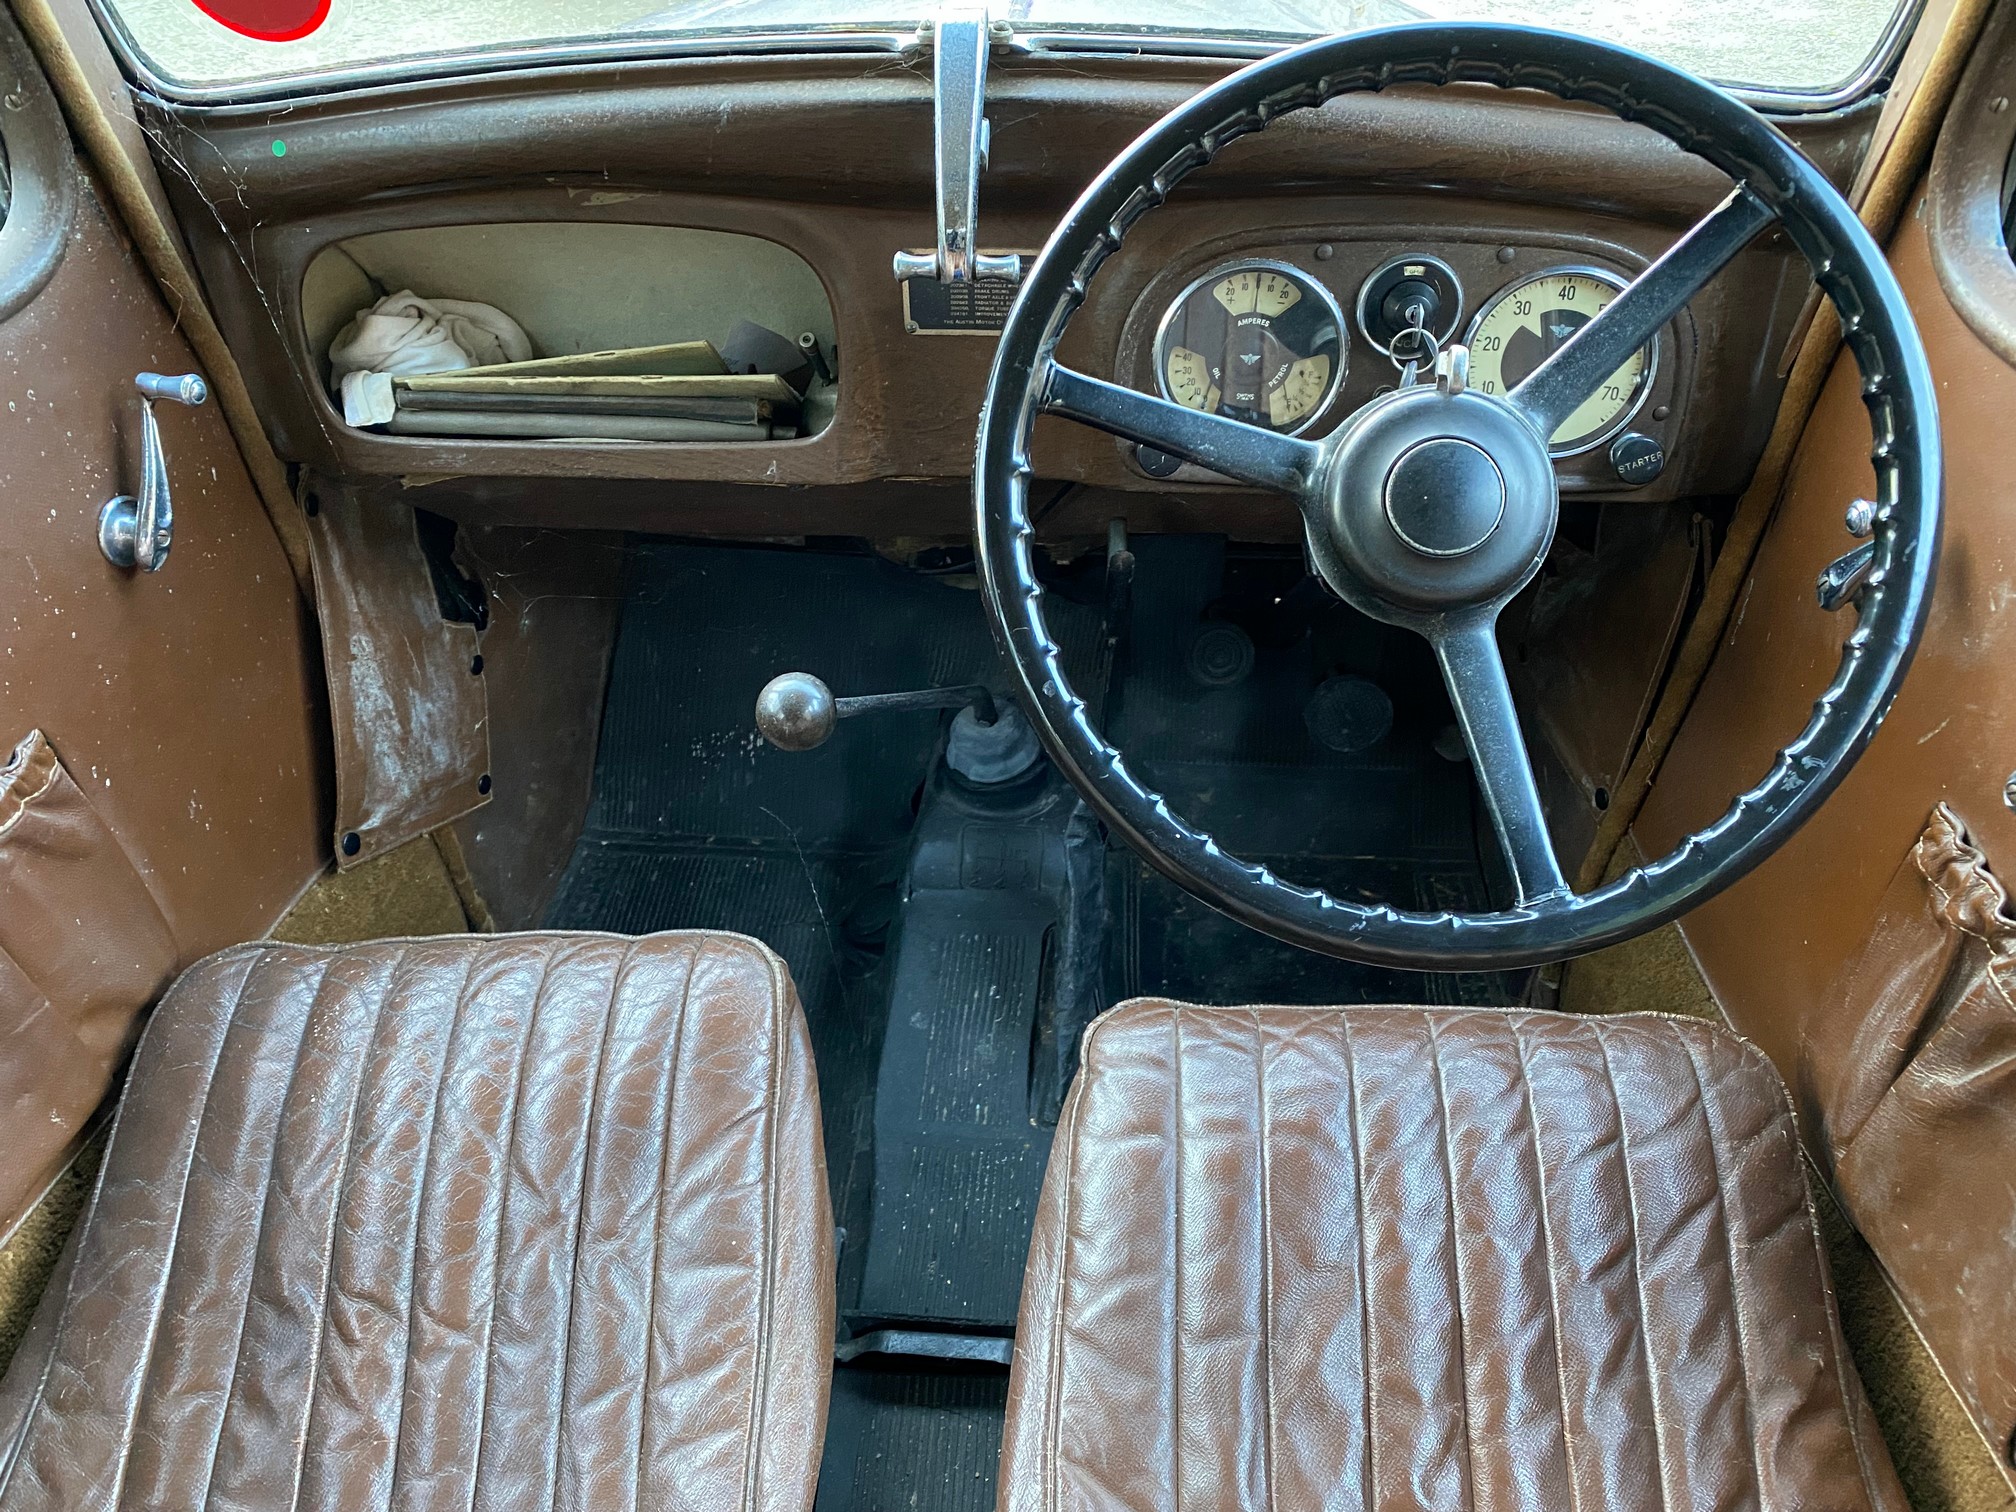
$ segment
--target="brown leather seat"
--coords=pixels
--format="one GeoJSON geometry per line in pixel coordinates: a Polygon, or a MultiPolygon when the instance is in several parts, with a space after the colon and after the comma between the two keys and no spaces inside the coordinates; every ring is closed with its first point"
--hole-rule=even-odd
{"type": "Polygon", "coordinates": [[[258,943],[197,965],[169,991],[145,1035],[67,1279],[60,1277],[6,1383],[4,1507],[305,1509],[690,1507],[798,1510],[810,1505],[825,1414],[834,1321],[832,1235],[816,1099],[802,1015],[783,963],[753,940],[690,932],[637,939],[559,934],[395,941],[329,950],[258,943]]]}
{"type": "Polygon", "coordinates": [[[1483,1509],[1559,1512],[1752,1507],[1837,1511],[1905,1506],[1842,1345],[1784,1090],[1760,1053],[1723,1031],[1689,1020],[1402,1008],[1199,1008],[1142,1000],[1119,1007],[1090,1030],[1048,1174],[1018,1331],[1000,1500],[1007,1512],[1102,1508],[1483,1509]]]}

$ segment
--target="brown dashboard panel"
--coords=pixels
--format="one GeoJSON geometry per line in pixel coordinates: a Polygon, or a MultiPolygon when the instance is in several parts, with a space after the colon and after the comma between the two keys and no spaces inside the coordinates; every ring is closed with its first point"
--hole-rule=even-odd
{"type": "MultiPolygon", "coordinates": [[[[1199,243],[1148,281],[1122,325],[1111,369],[1120,379],[1147,391],[1157,389],[1153,338],[1172,303],[1189,283],[1223,268],[1261,260],[1294,271],[1333,299],[1346,327],[1344,375],[1333,397],[1311,418],[1310,435],[1327,434],[1364,403],[1401,381],[1401,368],[1372,339],[1382,329],[1376,310],[1365,309],[1368,280],[1396,263],[1440,264],[1458,293],[1455,309],[1437,316],[1452,328],[1452,339],[1464,339],[1491,302],[1551,270],[1592,268],[1628,280],[1649,261],[1629,240],[1629,225],[1566,232],[1538,221],[1443,223],[1366,218],[1360,206],[1350,220],[1282,227],[1245,226],[1199,243]]],[[[1678,464],[1649,486],[1627,489],[1633,497],[1664,501],[1684,492],[1713,491],[1703,448],[1681,457],[1681,439],[1689,434],[1682,396],[1691,394],[1702,353],[1699,326],[1688,311],[1662,335],[1642,393],[1633,396],[1621,425],[1655,438],[1678,464]]],[[[1625,490],[1600,443],[1556,462],[1564,492],[1625,490]]],[[[1165,486],[1210,482],[1203,471],[1188,466],[1166,479],[1165,486]]],[[[1115,443],[1130,471],[1147,478],[1130,445],[1115,443]]],[[[1710,319],[1723,313],[1708,300],[1702,303],[1710,319]]],[[[1394,204],[1396,217],[1410,207],[1394,204]]]]}
{"type": "MultiPolygon", "coordinates": [[[[283,456],[347,476],[551,480],[544,490],[496,489],[501,518],[516,518],[508,498],[535,493],[547,524],[573,494],[608,500],[621,480],[817,489],[966,476],[992,340],[906,335],[890,254],[929,241],[932,143],[928,65],[781,58],[595,67],[418,85],[270,108],[159,108],[155,123],[185,170],[178,188],[203,268],[283,456]],[[392,231],[539,222],[691,228],[765,238],[805,260],[826,288],[839,356],[839,407],[820,434],[783,442],[657,444],[435,440],[363,434],[334,422],[301,292],[308,267],[332,245],[392,231]]],[[[1134,372],[1163,296],[1215,248],[1249,247],[1312,260],[1316,246],[1420,248],[1467,261],[1511,245],[1520,268],[1563,254],[1627,271],[1652,258],[1720,195],[1720,176],[1643,128],[1539,97],[1470,89],[1349,97],[1238,143],[1138,228],[1105,269],[1067,338],[1064,357],[1094,373],[1134,372]]],[[[1227,68],[1202,60],[1089,58],[1069,69],[1052,60],[1005,59],[989,78],[994,140],[980,223],[990,246],[1036,247],[1083,184],[1142,127],[1227,68]]],[[[1768,425],[1775,359],[1805,286],[1802,266],[1769,238],[1722,277],[1671,333],[1672,463],[1647,498],[1739,487],[1768,425]]],[[[1038,433],[1043,475],[1124,493],[1185,491],[1141,474],[1107,437],[1048,423],[1038,433]]],[[[1800,127],[1838,178],[1849,172],[1870,115],[1868,107],[1800,127]]],[[[849,529],[806,495],[797,530],[849,529]]],[[[1357,293],[1340,252],[1340,299],[1357,293]]],[[[568,266],[554,276],[593,280],[596,269],[568,266]]],[[[793,511],[765,506],[773,529],[793,511]]],[[[1372,375],[1359,339],[1356,376],[1372,375]]]]}

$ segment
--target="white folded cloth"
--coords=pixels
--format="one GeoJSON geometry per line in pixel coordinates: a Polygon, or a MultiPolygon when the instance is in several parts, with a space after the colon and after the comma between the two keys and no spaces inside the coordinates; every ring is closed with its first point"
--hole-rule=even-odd
{"type": "Polygon", "coordinates": [[[340,379],[338,386],[345,422],[355,428],[388,423],[397,410],[392,374],[368,370],[345,373],[340,379]]]}
{"type": "Polygon", "coordinates": [[[343,399],[346,422],[356,426],[384,422],[375,412],[382,407],[386,384],[367,382],[366,375],[436,373],[528,359],[534,355],[530,339],[514,319],[495,307],[474,301],[423,298],[405,289],[361,310],[333,341],[328,356],[343,399]]]}

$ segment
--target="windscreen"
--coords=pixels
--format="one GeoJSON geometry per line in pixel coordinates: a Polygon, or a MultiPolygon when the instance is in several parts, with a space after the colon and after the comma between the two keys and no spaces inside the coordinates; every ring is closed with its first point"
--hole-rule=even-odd
{"type": "MultiPolygon", "coordinates": [[[[482,58],[565,45],[592,53],[598,44],[634,51],[658,38],[734,50],[758,34],[813,33],[830,42],[854,33],[909,35],[936,7],[913,0],[866,0],[857,11],[831,0],[697,0],[669,5],[642,0],[97,0],[121,41],[155,79],[172,88],[204,90],[296,80],[305,85],[378,65],[482,58]]],[[[1423,19],[1500,20],[1572,30],[1634,47],[1724,84],[1778,92],[1827,94],[1856,79],[1890,34],[1899,0],[1239,0],[1016,0],[991,11],[1023,33],[1088,33],[1113,38],[1161,34],[1203,42],[1290,43],[1323,34],[1423,19]]]]}

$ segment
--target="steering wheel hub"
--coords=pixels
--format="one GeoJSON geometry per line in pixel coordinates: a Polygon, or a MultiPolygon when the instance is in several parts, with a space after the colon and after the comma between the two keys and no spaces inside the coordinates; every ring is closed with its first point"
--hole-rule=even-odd
{"type": "Polygon", "coordinates": [[[1334,591],[1368,614],[1393,622],[1411,613],[1436,613],[1500,601],[1524,585],[1545,555],[1558,514],[1555,475],[1543,444],[1524,419],[1502,402],[1474,392],[1446,394],[1426,385],[1398,391],[1358,412],[1329,443],[1317,506],[1305,512],[1311,555],[1334,591]]]}
{"type": "Polygon", "coordinates": [[[1486,543],[1504,517],[1506,499],[1503,477],[1487,452],[1469,442],[1453,437],[1438,437],[1417,443],[1404,452],[1387,473],[1384,494],[1385,512],[1395,534],[1412,550],[1429,557],[1462,557],[1486,543]]]}

